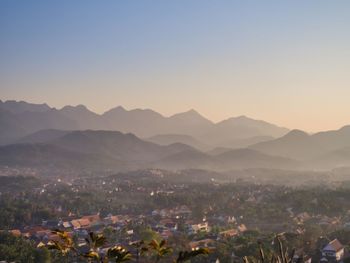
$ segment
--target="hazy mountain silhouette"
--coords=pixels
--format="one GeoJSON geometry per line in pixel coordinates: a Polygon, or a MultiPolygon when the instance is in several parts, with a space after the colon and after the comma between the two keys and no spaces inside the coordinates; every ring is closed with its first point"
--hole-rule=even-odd
{"type": "Polygon", "coordinates": [[[256,168],[287,169],[296,169],[300,168],[300,163],[294,160],[287,158],[276,156],[268,155],[254,150],[248,149],[235,149],[237,150],[232,150],[215,156],[216,161],[219,165],[219,167],[225,167],[228,169],[256,168]]]}
{"type": "Polygon", "coordinates": [[[192,168],[214,170],[219,171],[223,171],[235,169],[260,168],[299,169],[301,164],[299,162],[286,158],[276,156],[272,156],[261,153],[260,152],[248,149],[236,149],[215,156],[203,153],[203,152],[192,150],[182,152],[163,158],[156,163],[157,167],[168,169],[188,169],[192,168]]]}
{"type": "MultiPolygon", "coordinates": [[[[275,155],[283,156],[300,160],[311,160],[333,151],[339,150],[346,147],[350,147],[350,126],[346,126],[338,130],[321,132],[311,135],[299,130],[293,130],[283,137],[273,140],[256,144],[250,147],[262,152],[275,155]]],[[[341,152],[337,153],[341,155],[341,152]]]]}
{"type": "MultiPolygon", "coordinates": [[[[275,138],[285,135],[289,130],[260,120],[256,120],[249,118],[245,116],[239,116],[241,117],[232,118],[222,121],[213,126],[210,130],[201,137],[203,141],[210,141],[219,146],[230,147],[239,147],[239,144],[235,145],[234,143],[245,139],[254,138],[265,138],[261,140],[265,140],[267,136],[275,138]]],[[[248,140],[246,143],[249,144],[248,140]]]]}
{"type": "Polygon", "coordinates": [[[4,102],[0,101],[0,144],[8,144],[13,142],[24,136],[43,129],[50,129],[73,130],[78,129],[76,122],[65,116],[55,109],[50,107],[46,104],[33,104],[24,102],[8,101],[4,102]]]}
{"type": "Polygon", "coordinates": [[[343,167],[350,167],[350,147],[345,147],[340,149],[323,154],[310,162],[309,163],[310,167],[315,167],[323,169],[333,169],[343,167]]]}
{"type": "Polygon", "coordinates": [[[250,146],[258,143],[263,142],[269,141],[275,139],[274,137],[270,136],[254,136],[252,137],[240,139],[229,140],[221,144],[227,147],[229,147],[233,149],[246,148],[250,146]]]}
{"type": "Polygon", "coordinates": [[[132,134],[125,134],[114,131],[74,131],[70,132],[55,130],[44,130],[22,139],[20,143],[7,145],[0,147],[0,164],[10,166],[46,167],[67,168],[91,168],[103,170],[112,169],[118,171],[124,170],[127,166],[130,169],[148,167],[148,163],[158,160],[166,156],[194,149],[189,146],[179,143],[163,146],[144,141],[132,134]]]}
{"type": "Polygon", "coordinates": [[[170,133],[175,134],[179,133],[180,134],[195,135],[202,131],[211,127],[214,124],[200,115],[200,114],[193,110],[186,112],[173,115],[169,117],[165,117],[155,111],[147,109],[135,109],[129,111],[120,106],[103,113],[102,118],[111,124],[111,128],[124,132],[130,132],[142,137],[149,137],[160,134],[168,134],[170,133]]]}
{"type": "Polygon", "coordinates": [[[11,143],[12,142],[18,138],[26,134],[26,130],[22,127],[21,122],[14,114],[8,111],[1,108],[0,109],[0,145],[3,144],[11,143]]]}
{"type": "Polygon", "coordinates": [[[19,137],[45,129],[72,130],[114,130],[132,133],[143,138],[166,134],[179,134],[191,136],[195,139],[205,144],[214,146],[239,147],[244,147],[270,137],[277,137],[286,133],[288,130],[265,122],[251,119],[244,117],[233,118],[220,122],[216,124],[202,116],[194,110],[176,114],[170,117],[166,117],[150,109],[141,109],[127,110],[120,106],[112,109],[101,115],[88,110],[84,105],[72,106],[66,106],[58,110],[50,107],[46,104],[34,104],[25,102],[8,101],[4,102],[0,102],[0,109],[4,110],[12,114],[5,118],[12,118],[18,125],[11,124],[8,121],[4,122],[4,136],[0,135],[4,144],[14,141],[7,139],[6,133],[13,131],[12,137],[19,140],[19,137]]]}
{"type": "Polygon", "coordinates": [[[118,160],[113,159],[108,156],[105,156],[93,154],[86,154],[79,152],[71,151],[49,144],[15,144],[3,146],[0,147],[0,165],[13,166],[17,167],[44,168],[48,169],[52,168],[67,169],[75,169],[80,170],[84,169],[103,170],[115,168],[115,169],[122,170],[126,168],[126,164],[118,160]]]}
{"type": "Polygon", "coordinates": [[[93,129],[97,130],[103,128],[103,129],[107,129],[109,125],[108,122],[104,121],[101,117],[101,116],[93,112],[88,109],[83,105],[80,105],[76,106],[66,106],[61,109],[60,112],[62,114],[75,122],[79,130],[93,129]]]}
{"type": "Polygon", "coordinates": [[[273,140],[256,144],[250,147],[251,148],[268,154],[287,157],[296,159],[300,160],[304,160],[308,158],[311,158],[316,155],[321,151],[321,146],[314,141],[311,136],[304,132],[299,130],[293,130],[286,135],[280,138],[273,140]]]}
{"type": "MultiPolygon", "coordinates": [[[[350,126],[346,126],[338,130],[321,132],[311,135],[299,130],[288,131],[287,129],[260,120],[256,120],[243,116],[228,119],[218,123],[214,123],[193,110],[166,117],[152,110],[146,109],[127,110],[120,106],[112,109],[102,114],[96,114],[82,105],[74,106],[66,106],[61,109],[50,108],[47,104],[34,104],[21,101],[0,101],[0,144],[21,143],[30,143],[55,146],[64,151],[91,156],[98,159],[103,157],[110,160],[118,160],[124,163],[134,163],[139,166],[148,165],[170,166],[176,168],[203,168],[224,169],[234,167],[261,167],[274,168],[299,166],[294,160],[298,160],[312,168],[323,167],[339,167],[348,165],[350,142],[350,126]],[[247,148],[255,151],[244,151],[240,148],[247,148]],[[145,137],[147,141],[140,139],[145,137]]],[[[33,148],[38,152],[45,149],[39,148],[33,148]]]]}
{"type": "MultiPolygon", "coordinates": [[[[154,135],[156,131],[160,129],[164,125],[164,121],[165,117],[155,111],[149,110],[136,109],[128,111],[123,108],[123,107],[119,106],[106,112],[102,115],[102,119],[108,123],[107,128],[120,131],[133,133],[141,137],[146,137],[154,135]]],[[[99,128],[103,130],[103,127],[99,128]]]]}
{"type": "Polygon", "coordinates": [[[95,131],[91,130],[81,131],[70,131],[47,130],[38,132],[21,140],[22,143],[14,144],[0,147],[0,164],[11,166],[12,165],[22,165],[46,167],[55,167],[62,164],[64,168],[86,168],[91,166],[95,169],[99,169],[104,170],[108,169],[119,170],[119,164],[121,170],[128,168],[151,168],[184,169],[193,168],[197,169],[224,170],[255,167],[282,168],[297,168],[294,162],[281,157],[270,156],[251,150],[246,149],[234,150],[215,156],[204,153],[184,144],[177,143],[164,146],[142,140],[130,133],[126,134],[114,131],[95,131]],[[87,165],[83,163],[79,167],[79,162],[85,162],[86,160],[92,163],[87,165]],[[51,158],[53,162],[48,162],[51,158]],[[63,165],[66,159],[67,163],[63,165]],[[70,160],[72,158],[76,160],[70,160]]]}
{"type": "Polygon", "coordinates": [[[32,134],[25,136],[22,138],[16,141],[16,143],[45,143],[50,142],[59,138],[70,132],[68,131],[51,129],[47,129],[49,130],[41,130],[32,134]]]}
{"type": "Polygon", "coordinates": [[[8,100],[4,102],[0,100],[0,108],[15,114],[22,113],[27,111],[38,112],[43,112],[47,111],[51,109],[47,104],[39,104],[29,103],[22,101],[8,100]]]}
{"type": "Polygon", "coordinates": [[[88,130],[86,131],[77,131],[71,132],[51,142],[53,144],[65,149],[90,154],[98,154],[113,157],[113,158],[130,162],[147,162],[156,160],[165,156],[180,152],[189,148],[187,145],[175,144],[167,146],[162,146],[149,142],[143,141],[134,135],[129,133],[127,134],[115,131],[96,131],[88,130]]]}
{"type": "Polygon", "coordinates": [[[187,169],[192,168],[213,169],[214,171],[215,165],[214,158],[202,152],[192,149],[194,150],[189,150],[181,152],[165,157],[154,163],[155,168],[156,167],[167,169],[187,169]]]}
{"type": "Polygon", "coordinates": [[[199,150],[205,151],[212,148],[212,147],[204,143],[189,135],[177,134],[163,134],[159,135],[156,135],[149,138],[144,139],[146,140],[161,145],[167,145],[175,143],[179,143],[186,144],[195,148],[199,150]]]}
{"type": "Polygon", "coordinates": [[[346,147],[350,147],[350,126],[345,126],[338,130],[337,130],[322,132],[317,133],[313,135],[312,136],[315,141],[320,144],[321,144],[324,149],[328,151],[331,151],[346,147]]]}
{"type": "Polygon", "coordinates": [[[217,147],[213,148],[213,149],[206,152],[207,154],[212,155],[217,155],[233,150],[232,148],[222,147],[217,147]]]}
{"type": "Polygon", "coordinates": [[[192,109],[186,112],[176,114],[167,118],[166,124],[164,127],[165,131],[161,133],[172,133],[185,134],[193,136],[197,136],[201,134],[205,131],[212,128],[215,124],[201,115],[195,110],[192,109]]]}
{"type": "Polygon", "coordinates": [[[26,111],[16,115],[22,125],[26,129],[27,133],[32,133],[40,130],[49,129],[71,130],[75,130],[79,129],[78,124],[73,120],[67,117],[58,110],[54,109],[50,109],[50,110],[42,112],[38,112],[26,111]]]}

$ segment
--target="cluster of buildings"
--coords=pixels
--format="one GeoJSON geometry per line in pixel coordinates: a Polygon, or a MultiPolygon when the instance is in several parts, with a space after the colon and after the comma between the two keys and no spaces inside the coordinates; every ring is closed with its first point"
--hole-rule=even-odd
{"type": "Polygon", "coordinates": [[[49,220],[43,221],[41,225],[29,226],[22,229],[15,229],[10,231],[13,235],[25,237],[33,241],[37,244],[46,244],[51,240],[58,240],[59,238],[53,230],[57,229],[65,231],[72,237],[74,237],[79,247],[83,249],[86,245],[86,239],[90,231],[97,233],[102,233],[107,228],[123,233],[118,240],[118,244],[122,245],[127,245],[140,240],[139,232],[135,231],[138,226],[147,225],[163,239],[168,239],[181,231],[189,236],[195,236],[201,232],[203,238],[197,238],[188,244],[189,248],[204,247],[213,247],[216,241],[224,238],[237,236],[247,230],[246,225],[236,223],[234,227],[212,234],[212,224],[219,222],[232,224],[236,222],[234,217],[220,217],[208,219],[204,218],[200,221],[196,221],[191,218],[191,210],[187,206],[183,205],[169,209],[161,209],[152,211],[148,217],[144,215],[114,215],[110,214],[104,217],[99,214],[81,216],[77,217],[72,214],[63,220],[49,220]]]}
{"type": "MultiPolygon", "coordinates": [[[[137,241],[140,239],[137,232],[132,229],[136,226],[144,224],[146,217],[143,215],[134,216],[128,215],[114,215],[110,214],[103,218],[98,214],[77,217],[72,215],[64,220],[53,220],[43,221],[42,225],[25,227],[23,230],[16,229],[9,231],[16,236],[23,236],[36,242],[36,244],[42,243],[45,244],[51,240],[57,240],[60,238],[51,230],[58,229],[66,231],[70,236],[76,238],[77,245],[82,249],[87,249],[86,239],[90,231],[97,233],[102,233],[107,226],[115,230],[124,230],[123,238],[118,240],[118,244],[127,245],[137,241]]],[[[218,240],[235,237],[246,231],[247,227],[243,224],[238,224],[236,220],[233,216],[205,218],[199,222],[194,221],[191,217],[192,211],[186,206],[180,206],[170,209],[161,209],[152,211],[150,217],[154,220],[151,226],[152,230],[158,233],[163,239],[167,239],[178,232],[181,224],[182,230],[190,236],[195,236],[199,233],[204,233],[203,238],[199,239],[195,239],[188,244],[190,249],[194,249],[198,247],[206,247],[214,249],[218,240]],[[212,226],[220,223],[233,226],[220,232],[213,233],[212,226]]],[[[329,241],[320,251],[320,259],[318,263],[343,263],[345,259],[349,257],[344,246],[337,238],[329,241]]],[[[312,263],[312,258],[301,249],[295,252],[291,263],[312,263]]],[[[310,216],[306,214],[300,214],[295,217],[301,221],[308,220],[310,216]]]]}
{"type": "MultiPolygon", "coordinates": [[[[320,258],[318,262],[319,263],[344,263],[346,259],[350,259],[350,256],[348,252],[346,252],[345,247],[338,239],[334,239],[327,242],[320,251],[320,258]]],[[[296,251],[295,251],[294,255],[292,259],[292,263],[312,263],[312,257],[304,252],[304,249],[300,249],[296,251]]]]}

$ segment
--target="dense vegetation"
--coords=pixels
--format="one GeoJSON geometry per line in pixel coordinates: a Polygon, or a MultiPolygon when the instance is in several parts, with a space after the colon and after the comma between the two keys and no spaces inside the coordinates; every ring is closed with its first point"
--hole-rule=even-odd
{"type": "MultiPolygon", "coordinates": [[[[345,183],[340,186],[306,187],[295,188],[247,183],[243,181],[221,184],[214,181],[198,182],[170,179],[146,174],[137,176],[118,175],[114,176],[86,177],[66,182],[56,179],[46,179],[30,177],[0,177],[0,230],[22,229],[27,226],[40,225],[43,220],[55,220],[66,216],[69,212],[79,216],[100,213],[101,217],[113,214],[145,215],[142,225],[130,226],[142,240],[161,240],[158,234],[148,227],[155,224],[160,218],[151,215],[152,210],[187,205],[192,211],[192,219],[213,218],[220,216],[234,216],[239,224],[244,223],[249,229],[238,236],[217,240],[210,254],[211,259],[220,258],[221,262],[229,262],[234,258],[250,260],[250,256],[260,254],[261,245],[267,258],[278,248],[276,243],[272,243],[277,233],[284,232],[282,242],[292,248],[301,248],[316,259],[320,256],[315,252],[331,238],[337,238],[345,245],[350,243],[350,231],[339,226],[350,221],[350,197],[349,184],[345,183]],[[320,225],[321,218],[336,218],[341,224],[335,225],[320,225]],[[301,222],[296,222],[297,214],[308,213],[310,218],[301,222]],[[298,234],[296,229],[303,229],[298,234]]],[[[6,255],[6,259],[21,262],[59,262],[58,254],[43,248],[37,248],[32,241],[3,232],[0,238],[0,255],[6,255]],[[23,258],[31,260],[23,261],[23,258]]],[[[233,226],[221,223],[213,224],[210,232],[187,235],[183,228],[183,223],[179,221],[179,234],[170,237],[167,244],[173,248],[173,255],[178,255],[179,252],[188,250],[188,243],[194,240],[209,238],[233,226]]],[[[107,228],[102,232],[107,242],[113,244],[118,243],[125,233],[123,229],[117,232],[113,229],[107,228]]]]}

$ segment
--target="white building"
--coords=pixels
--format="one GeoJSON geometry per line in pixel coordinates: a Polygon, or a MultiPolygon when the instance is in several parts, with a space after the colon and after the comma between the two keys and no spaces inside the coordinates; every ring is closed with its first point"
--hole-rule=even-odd
{"type": "Polygon", "coordinates": [[[325,246],[322,250],[322,257],[320,261],[323,263],[330,262],[338,262],[342,260],[344,256],[344,246],[336,239],[334,239],[325,246]]]}

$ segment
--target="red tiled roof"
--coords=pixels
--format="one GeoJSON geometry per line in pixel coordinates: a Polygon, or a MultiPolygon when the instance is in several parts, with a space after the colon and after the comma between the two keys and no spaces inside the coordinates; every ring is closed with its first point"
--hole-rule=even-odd
{"type": "Polygon", "coordinates": [[[21,235],[21,231],[17,229],[14,229],[9,231],[12,235],[17,236],[17,237],[21,235]]]}
{"type": "Polygon", "coordinates": [[[225,236],[232,236],[230,237],[237,235],[238,233],[239,232],[235,229],[231,229],[229,230],[223,231],[219,233],[220,235],[225,236]]]}
{"type": "Polygon", "coordinates": [[[98,214],[96,215],[83,216],[81,219],[86,219],[90,221],[92,223],[98,222],[102,220],[101,219],[99,215],[98,214]]]}

